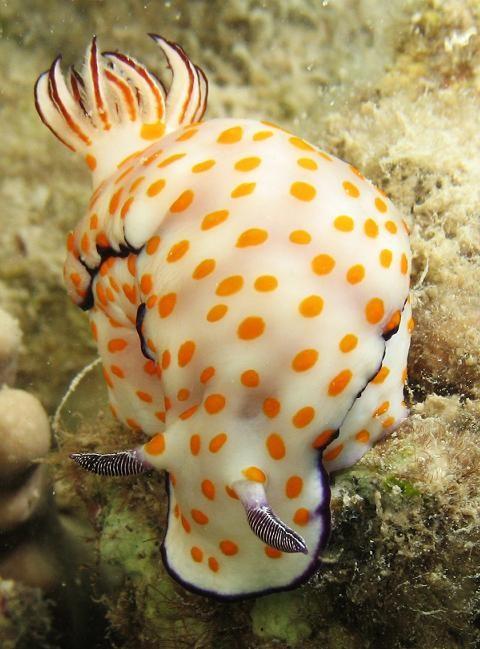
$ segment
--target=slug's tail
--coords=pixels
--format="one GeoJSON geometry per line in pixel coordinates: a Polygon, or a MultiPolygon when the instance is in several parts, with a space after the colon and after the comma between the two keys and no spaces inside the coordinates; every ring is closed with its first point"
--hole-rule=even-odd
{"type": "Polygon", "coordinates": [[[35,86],[35,105],[42,121],[66,147],[83,155],[90,169],[102,177],[128,155],[145,148],[149,143],[180,127],[200,120],[205,112],[208,92],[207,80],[202,70],[193,64],[180,46],[157,35],[149,34],[163,52],[172,74],[172,79],[168,92],[158,77],[132,57],[118,52],[99,52],[95,36],[87,49],[83,70],[81,74],[72,66],[65,77],[61,70],[59,55],[55,60],[49,70],[40,75],[35,86]]]}

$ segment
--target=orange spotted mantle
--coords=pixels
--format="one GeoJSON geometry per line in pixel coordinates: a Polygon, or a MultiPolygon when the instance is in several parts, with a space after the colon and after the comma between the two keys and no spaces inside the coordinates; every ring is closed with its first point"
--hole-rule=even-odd
{"type": "Polygon", "coordinates": [[[82,154],[93,174],[95,188],[85,217],[68,237],[65,281],[74,302],[88,309],[92,331],[98,345],[113,414],[131,428],[141,430],[151,439],[142,448],[143,455],[156,469],[169,471],[169,518],[163,553],[169,571],[189,588],[229,598],[288,588],[305,579],[314,569],[329,534],[329,488],[326,473],[352,465],[378,440],[399,425],[407,414],[402,394],[412,322],[409,298],[410,253],[406,226],[391,202],[353,167],[271,123],[237,119],[200,120],[206,105],[207,81],[178,46],[156,37],[174,72],[168,95],[156,78],[134,59],[117,53],[99,55],[95,39],[88,49],[84,78],[73,70],[65,83],[57,60],[36,85],[37,109],[48,127],[68,146],[82,154]],[[240,480],[263,483],[272,510],[305,539],[309,554],[286,554],[264,544],[252,533],[234,487],[240,480]]]}

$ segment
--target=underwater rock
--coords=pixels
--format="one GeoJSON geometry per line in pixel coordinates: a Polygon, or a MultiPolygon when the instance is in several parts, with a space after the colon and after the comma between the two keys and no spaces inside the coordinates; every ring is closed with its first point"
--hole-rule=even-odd
{"type": "Polygon", "coordinates": [[[11,580],[0,579],[0,638],[2,649],[27,649],[35,647],[46,649],[55,649],[56,643],[49,643],[49,638],[52,626],[52,619],[48,604],[39,589],[25,586],[11,580]]]}
{"type": "Polygon", "coordinates": [[[49,421],[44,409],[37,398],[23,390],[5,387],[0,390],[0,474],[2,484],[7,483],[30,467],[33,461],[45,457],[50,447],[51,438],[49,421]]]}
{"type": "Polygon", "coordinates": [[[14,318],[6,311],[0,308],[0,386],[4,384],[14,385],[17,369],[17,359],[22,337],[22,333],[18,321],[14,318]]]}

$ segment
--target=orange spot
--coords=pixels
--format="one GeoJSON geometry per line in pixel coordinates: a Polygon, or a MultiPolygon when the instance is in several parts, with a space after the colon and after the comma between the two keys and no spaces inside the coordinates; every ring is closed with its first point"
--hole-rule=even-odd
{"type": "Polygon", "coordinates": [[[314,199],[316,195],[316,189],[311,184],[299,181],[298,181],[291,184],[290,189],[290,194],[299,200],[308,202],[314,199]]]}
{"type": "Polygon", "coordinates": [[[195,173],[199,173],[208,170],[213,167],[216,163],[214,160],[206,160],[197,164],[192,167],[192,172],[195,173]]]}
{"type": "Polygon", "coordinates": [[[181,522],[185,532],[190,533],[191,529],[191,526],[187,519],[182,515],[181,516],[181,522]]]}
{"type": "Polygon", "coordinates": [[[258,131],[258,132],[254,134],[252,139],[255,141],[259,141],[270,138],[273,134],[273,132],[269,131],[258,131]]]}
{"type": "Polygon", "coordinates": [[[275,418],[279,414],[281,407],[280,403],[276,398],[269,397],[264,400],[263,405],[263,411],[266,416],[270,418],[275,418]]]}
{"type": "Polygon", "coordinates": [[[211,481],[207,479],[202,481],[201,485],[201,489],[204,496],[210,500],[214,500],[215,498],[215,487],[212,481],[211,481]]]}
{"type": "Polygon", "coordinates": [[[365,178],[361,172],[356,168],[352,165],[349,165],[350,168],[353,173],[358,177],[363,180],[365,179],[365,178]]]}
{"type": "Polygon", "coordinates": [[[226,401],[225,397],[220,394],[212,394],[207,396],[204,403],[204,407],[206,411],[210,414],[216,414],[221,411],[225,407],[226,401]]]}
{"type": "Polygon", "coordinates": [[[295,146],[295,147],[303,150],[314,151],[316,150],[309,144],[302,139],[295,136],[293,136],[289,138],[289,142],[295,146]]]}
{"type": "Polygon", "coordinates": [[[272,459],[279,460],[284,458],[286,453],[285,445],[283,440],[281,436],[277,433],[273,433],[269,435],[266,441],[266,445],[269,453],[272,459]]]}
{"type": "Polygon", "coordinates": [[[212,366],[205,368],[202,372],[200,376],[200,382],[204,384],[208,382],[215,374],[215,370],[212,366]]]}
{"type": "Polygon", "coordinates": [[[380,253],[379,257],[380,263],[383,267],[387,268],[391,265],[392,259],[392,253],[391,251],[387,249],[383,249],[380,253]]]}
{"type": "Polygon", "coordinates": [[[312,170],[316,170],[318,169],[318,165],[313,159],[309,158],[301,158],[297,160],[297,164],[301,167],[305,169],[312,170]]]}
{"type": "Polygon", "coordinates": [[[201,279],[207,276],[213,272],[215,268],[216,264],[215,259],[205,259],[197,265],[195,269],[192,274],[192,279],[201,279]]]}
{"type": "Polygon", "coordinates": [[[157,374],[159,368],[157,366],[154,360],[147,360],[143,367],[144,371],[144,372],[152,376],[156,374],[157,374]]]}
{"type": "Polygon", "coordinates": [[[367,236],[371,238],[374,238],[378,236],[379,229],[377,223],[372,219],[367,219],[364,224],[364,231],[367,236]]]}
{"type": "Polygon", "coordinates": [[[374,411],[372,416],[374,417],[378,417],[384,414],[388,410],[390,406],[390,402],[389,401],[385,401],[374,411]]]}
{"type": "Polygon", "coordinates": [[[210,322],[216,322],[223,318],[226,314],[228,310],[228,306],[224,304],[218,304],[211,308],[207,314],[206,319],[210,322]]]}
{"type": "Polygon", "coordinates": [[[189,249],[190,245],[188,240],[183,240],[173,245],[167,255],[166,260],[169,264],[177,261],[183,257],[189,249]]]}
{"type": "Polygon", "coordinates": [[[227,437],[226,433],[221,433],[213,437],[209,444],[209,451],[213,453],[217,453],[223,446],[226,442],[227,441],[227,437]]]}
{"type": "Polygon", "coordinates": [[[329,385],[328,392],[329,396],[336,396],[342,392],[347,386],[353,376],[351,371],[347,369],[342,371],[336,376],[332,379],[329,385]]]}
{"type": "MultiPolygon", "coordinates": [[[[161,180],[156,181],[149,186],[146,193],[150,197],[156,196],[165,187],[166,183],[167,182],[163,179],[159,179],[161,180]]],[[[130,191],[132,191],[133,185],[131,189],[130,191]]]]}
{"type": "Polygon", "coordinates": [[[120,351],[124,350],[127,346],[127,342],[123,339],[111,339],[108,343],[108,350],[112,353],[120,352],[120,351]]]}
{"type": "Polygon", "coordinates": [[[227,278],[221,281],[217,287],[216,294],[220,296],[227,296],[235,293],[239,291],[243,287],[244,281],[242,276],[238,275],[234,275],[227,278]]]}
{"type": "Polygon", "coordinates": [[[336,431],[332,429],[327,429],[319,434],[316,438],[312,444],[312,447],[317,449],[325,447],[331,440],[334,435],[336,431]]]}
{"type": "Polygon", "coordinates": [[[237,330],[237,334],[240,339],[247,340],[251,340],[256,338],[262,335],[265,329],[265,324],[262,318],[255,316],[251,316],[244,319],[239,325],[237,330]]]}
{"type": "Polygon", "coordinates": [[[243,130],[240,126],[236,126],[223,131],[217,138],[217,142],[224,144],[228,144],[235,143],[241,140],[243,134],[243,130]]]}
{"type": "Polygon", "coordinates": [[[372,383],[376,384],[380,384],[384,382],[385,378],[386,379],[390,372],[389,368],[385,366],[382,366],[379,371],[376,375],[372,380],[372,383]]]}
{"type": "Polygon", "coordinates": [[[353,198],[358,198],[360,194],[360,193],[356,185],[353,184],[348,181],[344,181],[342,184],[343,188],[347,195],[353,198]]]}
{"type": "Polygon", "coordinates": [[[90,248],[90,241],[87,233],[84,233],[81,240],[81,249],[84,253],[88,253],[88,252],[90,248]]]}
{"type": "Polygon", "coordinates": [[[190,448],[192,455],[196,456],[199,454],[201,446],[201,439],[199,434],[195,434],[191,436],[190,441],[190,448]]]}
{"type": "Polygon", "coordinates": [[[365,275],[365,270],[363,265],[358,264],[349,268],[347,272],[346,277],[347,281],[351,284],[356,284],[360,282],[364,279],[365,275]]]}
{"type": "Polygon", "coordinates": [[[105,306],[107,305],[107,300],[105,294],[105,290],[102,284],[97,284],[96,289],[96,293],[98,298],[101,303],[105,306]]]}
{"type": "Polygon", "coordinates": [[[67,236],[66,242],[67,250],[72,253],[75,247],[75,241],[73,232],[69,232],[67,236]]]}
{"type": "Polygon", "coordinates": [[[406,255],[403,253],[402,252],[400,265],[401,273],[403,274],[407,274],[408,270],[408,261],[406,255]]]}
{"type": "Polygon", "coordinates": [[[143,401],[148,403],[152,403],[153,402],[153,398],[152,395],[146,392],[142,391],[136,391],[136,393],[139,399],[143,401]]]}
{"type": "Polygon", "coordinates": [[[182,193],[170,207],[170,211],[174,213],[178,213],[183,211],[187,209],[191,204],[194,198],[194,194],[192,190],[187,190],[182,193]]]}
{"type": "Polygon", "coordinates": [[[165,439],[164,434],[160,433],[153,436],[145,446],[145,450],[151,455],[159,455],[163,453],[165,449],[165,439]]]}
{"type": "Polygon", "coordinates": [[[286,482],[285,491],[287,497],[291,499],[297,498],[301,494],[303,487],[303,481],[301,477],[295,475],[290,477],[286,482]]]}
{"type": "Polygon", "coordinates": [[[336,446],[324,453],[323,458],[327,461],[332,461],[338,457],[342,451],[345,445],[341,444],[336,445],[336,446]]]}
{"type": "Polygon", "coordinates": [[[208,214],[203,218],[201,226],[201,230],[207,230],[217,226],[223,222],[228,218],[229,214],[228,210],[218,210],[220,211],[215,211],[208,214]]]}
{"type": "Polygon", "coordinates": [[[315,415],[315,411],[313,407],[307,406],[306,407],[299,409],[295,414],[292,419],[294,426],[298,428],[302,428],[310,424],[313,419],[315,415]]]}
{"type": "Polygon", "coordinates": [[[250,171],[258,167],[261,163],[261,158],[253,156],[254,157],[250,157],[244,158],[238,161],[234,166],[236,170],[244,172],[250,171]]]}
{"type": "Polygon", "coordinates": [[[136,277],[136,256],[132,254],[128,256],[127,261],[127,266],[130,274],[134,277],[136,277]]]}
{"type": "Polygon", "coordinates": [[[208,561],[208,565],[211,571],[216,573],[219,569],[219,564],[217,560],[213,557],[209,557],[208,561]]]}
{"type": "Polygon", "coordinates": [[[113,195],[110,201],[109,206],[109,211],[110,215],[113,215],[117,209],[120,201],[120,197],[123,191],[123,188],[119,188],[113,195]]]}
{"type": "Polygon", "coordinates": [[[251,194],[255,190],[256,183],[252,182],[248,183],[242,183],[233,189],[231,193],[231,197],[234,198],[245,196],[251,194]]]}
{"type": "Polygon", "coordinates": [[[125,219],[129,211],[131,206],[134,201],[134,197],[132,196],[127,199],[124,203],[121,209],[120,213],[121,219],[125,219]]]}
{"type": "Polygon", "coordinates": [[[81,284],[81,278],[79,274],[77,273],[71,273],[70,276],[70,278],[73,284],[77,287],[81,284]]]}
{"type": "Polygon", "coordinates": [[[87,154],[85,158],[86,163],[90,170],[94,171],[97,165],[97,163],[96,159],[93,155],[87,154]]]}
{"type": "Polygon", "coordinates": [[[169,350],[165,350],[162,354],[161,365],[162,365],[162,369],[166,369],[169,367],[171,360],[171,355],[169,350]]]}
{"type": "Polygon", "coordinates": [[[243,232],[239,237],[236,243],[236,247],[240,247],[241,248],[250,246],[259,245],[263,243],[267,240],[268,236],[268,232],[262,229],[255,228],[251,228],[243,232]]]}
{"type": "Polygon", "coordinates": [[[415,327],[415,322],[413,318],[411,318],[413,317],[409,318],[407,325],[408,332],[411,334],[413,331],[415,327]]]}
{"type": "Polygon", "coordinates": [[[242,472],[248,480],[264,483],[266,479],[265,473],[257,467],[252,466],[242,471],[242,472]]]}
{"type": "Polygon", "coordinates": [[[157,165],[158,168],[163,168],[182,158],[187,154],[184,153],[178,153],[170,156],[166,158],[157,165]]]}
{"type": "Polygon", "coordinates": [[[241,383],[246,387],[252,388],[258,386],[260,382],[259,374],[254,370],[250,369],[245,371],[241,375],[241,383]]]}
{"type": "Polygon", "coordinates": [[[338,231],[348,232],[352,231],[354,227],[354,223],[353,219],[349,216],[346,215],[342,215],[335,218],[334,222],[334,226],[338,231]]]}
{"type": "Polygon", "coordinates": [[[126,422],[129,427],[140,432],[141,428],[138,422],[132,418],[126,418],[126,422]]]}
{"type": "Polygon", "coordinates": [[[387,210],[387,206],[386,204],[381,198],[377,197],[374,202],[375,202],[375,206],[378,211],[382,213],[385,213],[387,210]]]}
{"type": "Polygon", "coordinates": [[[180,401],[186,401],[189,397],[190,396],[190,392],[189,390],[185,388],[181,388],[177,393],[177,400],[180,401]]]}
{"type": "Polygon", "coordinates": [[[145,274],[141,276],[140,286],[141,290],[145,296],[146,295],[152,290],[153,286],[153,279],[151,274],[145,274]]]}
{"type": "Polygon", "coordinates": [[[278,285],[278,281],[275,276],[269,275],[264,275],[259,277],[255,280],[254,287],[258,292],[266,292],[271,291],[276,289],[278,285]]]}
{"type": "Polygon", "coordinates": [[[318,316],[322,312],[324,303],[323,299],[319,296],[315,295],[311,295],[301,301],[298,308],[301,315],[309,318],[318,316]]]}
{"type": "Polygon", "coordinates": [[[152,140],[160,138],[163,134],[165,130],[165,123],[161,121],[158,121],[154,123],[143,123],[140,132],[140,138],[147,140],[152,140]]]}
{"type": "Polygon", "coordinates": [[[309,510],[305,508],[299,508],[295,513],[293,517],[293,521],[298,525],[303,526],[307,524],[309,522],[310,516],[309,510]]]}
{"type": "Polygon", "coordinates": [[[105,368],[102,368],[102,373],[107,384],[110,388],[112,388],[114,387],[113,382],[105,368]]]}
{"type": "Polygon", "coordinates": [[[306,371],[310,369],[315,365],[318,360],[319,355],[317,350],[313,349],[306,349],[298,353],[294,358],[292,362],[292,368],[297,372],[301,372],[306,371]]]}
{"type": "Polygon", "coordinates": [[[229,540],[222,540],[219,544],[220,549],[223,554],[227,556],[232,556],[238,553],[238,547],[233,541],[229,540]]]}
{"type": "Polygon", "coordinates": [[[191,552],[192,559],[196,562],[200,563],[203,559],[203,553],[201,549],[196,546],[195,546],[193,547],[192,547],[190,552],[191,552]]]}
{"type": "Polygon", "coordinates": [[[130,302],[135,305],[136,303],[136,291],[135,287],[128,284],[123,284],[122,288],[125,295],[129,301],[130,302]]]}
{"type": "Polygon", "coordinates": [[[319,151],[318,153],[320,157],[322,157],[324,160],[329,161],[330,161],[331,163],[332,159],[329,155],[322,151],[319,151]]]}
{"type": "Polygon", "coordinates": [[[267,557],[271,558],[272,559],[276,559],[280,558],[284,555],[281,551],[269,546],[265,546],[264,551],[267,557]]]}
{"type": "Polygon", "coordinates": [[[179,416],[180,419],[185,420],[189,419],[196,412],[198,408],[198,405],[194,405],[189,408],[181,413],[179,416]]]}
{"type": "Polygon", "coordinates": [[[311,265],[313,272],[318,275],[324,275],[330,273],[333,269],[335,265],[335,261],[330,255],[326,254],[321,254],[312,259],[311,265]]]}
{"type": "Polygon", "coordinates": [[[385,222],[385,226],[387,230],[388,231],[392,234],[396,234],[397,230],[397,228],[396,224],[392,221],[391,222],[390,220],[385,222]]]}
{"type": "Polygon", "coordinates": [[[381,321],[384,316],[384,305],[383,301],[379,298],[372,298],[367,304],[365,310],[366,317],[367,321],[371,324],[376,324],[381,321]]]}
{"type": "Polygon", "coordinates": [[[98,216],[97,214],[93,214],[90,218],[90,222],[89,223],[90,229],[94,230],[94,229],[98,228],[98,216]]]}
{"type": "Polygon", "coordinates": [[[395,418],[391,416],[387,418],[382,422],[382,428],[386,429],[393,425],[395,422],[395,418]]]}
{"type": "Polygon", "coordinates": [[[363,443],[368,443],[368,442],[370,438],[370,434],[368,430],[364,429],[363,429],[356,433],[355,438],[358,442],[363,443]]]}
{"type": "MultiPolygon", "coordinates": [[[[129,193],[134,193],[136,190],[138,188],[145,178],[145,176],[140,176],[132,183],[129,189],[129,193]]],[[[164,184],[158,189],[157,194],[163,187],[165,183],[163,182],[165,181],[160,181],[164,184]]],[[[150,195],[154,195],[156,194],[152,194],[150,195]]]]}
{"type": "Polygon", "coordinates": [[[161,318],[165,318],[169,316],[172,312],[176,304],[176,293],[170,293],[161,297],[158,304],[158,308],[159,314],[161,318]]]}
{"type": "Polygon", "coordinates": [[[96,244],[101,247],[108,247],[109,245],[109,241],[105,233],[102,232],[97,234],[96,239],[96,244]]]}
{"type": "Polygon", "coordinates": [[[112,373],[113,374],[119,378],[123,378],[125,377],[125,373],[123,371],[119,366],[115,365],[111,365],[110,369],[112,373]]]}
{"type": "Polygon", "coordinates": [[[238,500],[239,498],[235,491],[230,487],[227,485],[226,484],[225,489],[230,498],[238,500]]]}
{"type": "Polygon", "coordinates": [[[180,347],[178,353],[178,365],[181,367],[185,367],[191,360],[195,352],[196,346],[193,341],[190,340],[183,343],[180,347]]]}
{"type": "Polygon", "coordinates": [[[198,131],[198,129],[194,128],[193,129],[187,130],[181,135],[177,138],[176,137],[176,141],[184,141],[188,140],[195,135],[198,131]]]}
{"type": "Polygon", "coordinates": [[[160,237],[158,236],[154,236],[150,238],[146,244],[145,250],[148,255],[153,255],[157,250],[161,241],[160,237]]]}
{"type": "Polygon", "coordinates": [[[291,232],[289,236],[289,240],[293,243],[303,245],[310,243],[311,239],[311,235],[307,232],[303,230],[296,230],[291,232]]]}
{"type": "Polygon", "coordinates": [[[204,525],[208,523],[209,521],[208,516],[201,511],[196,509],[192,509],[191,511],[191,515],[193,519],[197,524],[204,525]]]}
{"type": "Polygon", "coordinates": [[[347,334],[340,340],[339,347],[342,352],[347,353],[353,350],[357,346],[358,342],[358,337],[353,334],[347,334]]]}

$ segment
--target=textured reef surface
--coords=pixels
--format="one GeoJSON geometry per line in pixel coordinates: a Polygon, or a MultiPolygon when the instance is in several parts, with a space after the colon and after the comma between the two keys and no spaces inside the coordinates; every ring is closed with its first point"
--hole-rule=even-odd
{"type": "MultiPolygon", "coordinates": [[[[50,461],[55,493],[50,534],[72,548],[69,573],[91,582],[99,616],[91,626],[119,647],[325,647],[329,649],[377,647],[455,649],[480,645],[479,546],[480,313],[479,138],[480,7],[474,0],[308,1],[200,0],[196,1],[71,3],[25,0],[20,16],[17,3],[5,2],[0,10],[2,28],[3,122],[0,194],[0,305],[20,321],[23,332],[16,385],[34,394],[52,414],[76,373],[96,355],[84,315],[68,302],[61,277],[65,235],[80,219],[89,196],[86,170],[44,130],[34,111],[31,86],[60,50],[67,64],[78,61],[93,33],[100,35],[103,45],[134,53],[152,69],[158,69],[158,52],[147,45],[144,33],[154,30],[177,42],[207,71],[211,85],[208,116],[230,115],[271,119],[355,165],[393,200],[410,225],[413,254],[413,307],[416,324],[409,361],[410,419],[352,469],[333,478],[333,533],[319,572],[306,585],[294,591],[234,604],[221,604],[187,593],[167,576],[160,564],[160,546],[165,520],[164,484],[158,475],[110,482],[79,473],[67,460],[67,453],[82,448],[102,451],[132,446],[132,436],[110,420],[100,377],[92,370],[69,398],[60,418],[59,449],[50,461]]],[[[31,580],[32,567],[3,575],[0,562],[0,645],[7,647],[71,647],[61,621],[84,620],[90,605],[76,593],[72,577],[63,589],[49,589],[31,580]]],[[[0,534],[0,553],[4,552],[4,536],[0,534]]]]}

